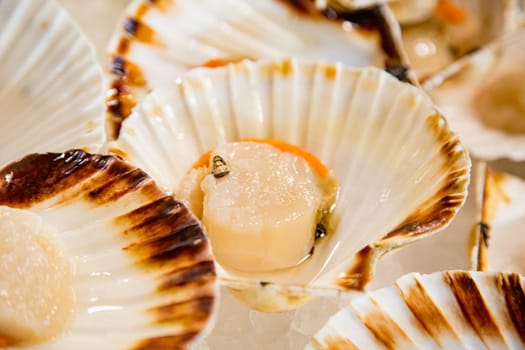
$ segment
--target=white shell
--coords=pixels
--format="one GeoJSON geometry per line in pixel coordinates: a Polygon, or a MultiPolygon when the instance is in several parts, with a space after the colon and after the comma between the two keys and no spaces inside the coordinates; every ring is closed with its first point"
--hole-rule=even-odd
{"type": "Polygon", "coordinates": [[[525,345],[525,309],[523,302],[525,287],[525,278],[516,274],[470,272],[460,271],[447,271],[428,275],[410,274],[399,279],[394,286],[368,293],[353,299],[348,307],[336,313],[314,337],[307,350],[336,349],[450,349],[523,349],[525,345]]]}
{"type": "MultiPolygon", "coordinates": [[[[430,91],[430,95],[443,112],[448,116],[451,126],[458,132],[473,155],[484,160],[492,160],[500,158],[508,158],[519,161],[525,159],[525,134],[511,134],[488,126],[481,122],[474,107],[478,91],[502,78],[507,72],[522,71],[522,58],[525,51],[525,31],[521,30],[515,34],[503,38],[499,41],[467,58],[463,61],[456,63],[459,67],[452,66],[441,74],[436,76],[427,84],[431,85],[445,80],[445,82],[437,88],[430,91]],[[453,73],[452,77],[447,76],[453,73]]],[[[493,118],[498,118],[497,112],[493,118]]]]}
{"type": "Polygon", "coordinates": [[[32,152],[61,151],[71,148],[81,148],[91,151],[97,151],[105,141],[104,100],[104,88],[102,70],[96,61],[93,48],[67,13],[52,0],[37,0],[33,1],[0,1],[0,80],[2,84],[0,91],[0,104],[2,108],[0,112],[0,137],[3,145],[0,154],[0,165],[32,152]]]}
{"type": "MultiPolygon", "coordinates": [[[[221,143],[247,138],[274,138],[297,145],[314,154],[333,171],[342,186],[335,214],[339,223],[332,237],[317,247],[314,256],[292,271],[272,275],[240,276],[222,270],[222,278],[237,288],[245,281],[259,281],[333,288],[362,288],[370,278],[375,260],[389,250],[437,231],[446,226],[464,202],[469,178],[470,159],[458,139],[449,129],[444,118],[439,115],[426,95],[411,85],[400,82],[388,74],[375,68],[355,69],[339,64],[310,63],[293,60],[243,62],[216,69],[197,69],[183,76],[170,87],[156,90],[145,98],[123,125],[120,137],[109,149],[145,170],[169,191],[173,191],[193,163],[205,152],[221,143]]],[[[264,293],[252,295],[252,304],[258,304],[258,297],[277,303],[272,285],[263,284],[264,293]]]]}
{"type": "Polygon", "coordinates": [[[523,229],[525,222],[525,181],[518,177],[486,167],[480,169],[480,186],[476,192],[480,206],[479,209],[481,214],[480,221],[483,226],[477,224],[473,239],[474,245],[472,260],[473,267],[481,270],[511,272],[525,274],[525,257],[523,253],[525,249],[525,236],[523,229]]]}
{"type": "Polygon", "coordinates": [[[23,345],[15,348],[56,350],[69,349],[181,349],[194,339],[206,334],[211,324],[217,291],[215,267],[208,242],[200,224],[181,203],[162,192],[147,174],[115,157],[89,154],[77,149],[63,153],[31,154],[0,169],[0,205],[27,210],[41,216],[44,223],[56,232],[56,238],[73,265],[73,288],[75,299],[72,319],[64,333],[46,342],[23,345]]]}
{"type": "Polygon", "coordinates": [[[391,13],[383,6],[362,10],[361,19],[365,18],[368,24],[379,21],[385,28],[367,28],[363,30],[351,23],[358,22],[357,15],[346,12],[348,21],[333,18],[338,13],[330,9],[323,12],[310,0],[293,1],[289,0],[276,1],[272,0],[176,0],[156,1],[134,0],[126,10],[124,19],[114,36],[109,47],[110,57],[111,82],[108,97],[108,119],[112,136],[116,138],[121,121],[127,117],[132,106],[142,98],[150,89],[169,85],[175,77],[189,69],[219,61],[238,61],[242,59],[269,59],[295,56],[313,60],[320,59],[342,62],[353,66],[406,67],[401,47],[400,31],[391,13]]]}

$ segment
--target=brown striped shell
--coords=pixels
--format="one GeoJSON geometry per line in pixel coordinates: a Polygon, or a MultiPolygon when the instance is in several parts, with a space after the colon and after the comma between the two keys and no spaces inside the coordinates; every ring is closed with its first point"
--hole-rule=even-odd
{"type": "Polygon", "coordinates": [[[150,89],[167,86],[176,76],[193,68],[202,66],[215,67],[245,59],[269,59],[295,56],[312,59],[324,59],[346,63],[355,66],[375,66],[386,69],[403,80],[408,79],[409,71],[401,47],[401,37],[394,18],[385,6],[375,5],[365,9],[349,10],[331,3],[320,9],[315,0],[267,0],[263,1],[231,0],[224,2],[213,0],[134,0],[126,9],[123,20],[113,37],[109,50],[110,56],[110,83],[107,101],[107,121],[111,139],[118,138],[122,121],[129,116],[133,108],[150,89]]]}
{"type": "Polygon", "coordinates": [[[314,337],[312,343],[307,346],[308,350],[323,349],[448,349],[523,349],[525,345],[525,278],[517,274],[447,271],[428,275],[410,274],[399,279],[393,287],[379,290],[362,295],[352,300],[349,306],[334,315],[314,337]]]}
{"type": "Polygon", "coordinates": [[[67,332],[49,343],[39,344],[39,349],[84,349],[184,349],[188,343],[208,329],[214,308],[217,290],[215,268],[208,242],[200,224],[182,203],[165,194],[146,173],[116,157],[90,154],[80,150],[72,150],[62,153],[31,154],[0,169],[0,205],[28,210],[42,216],[43,221],[54,228],[74,266],[73,285],[76,297],[74,316],[67,332]]]}
{"type": "Polygon", "coordinates": [[[481,163],[476,168],[477,187],[475,192],[478,206],[479,216],[478,221],[472,231],[472,244],[471,259],[472,267],[481,271],[501,271],[525,274],[525,258],[523,254],[525,246],[525,236],[522,229],[525,222],[525,181],[519,177],[493,168],[485,163],[481,163]]]}

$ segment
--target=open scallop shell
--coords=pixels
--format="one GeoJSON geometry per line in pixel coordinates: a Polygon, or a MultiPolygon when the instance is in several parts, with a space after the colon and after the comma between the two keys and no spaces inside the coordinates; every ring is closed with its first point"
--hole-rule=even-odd
{"type": "Polygon", "coordinates": [[[515,0],[488,1],[468,0],[421,0],[411,1],[404,0],[392,2],[391,8],[403,27],[403,43],[410,65],[421,80],[428,78],[437,73],[459,58],[485,45],[509,31],[514,25],[518,11],[515,0]],[[414,2],[418,5],[410,4],[414,2]]]}
{"type": "MultiPolygon", "coordinates": [[[[525,105],[525,98],[522,94],[519,76],[523,76],[522,69],[522,58],[525,51],[525,30],[521,30],[513,34],[504,37],[486,48],[479,51],[450,67],[426,83],[430,88],[436,84],[444,83],[438,87],[430,90],[430,94],[436,103],[448,117],[452,127],[458,132],[473,155],[484,160],[492,160],[500,158],[509,158],[515,160],[525,160],[525,133],[509,133],[489,124],[499,123],[505,109],[515,104],[517,110],[522,110],[525,105]],[[494,110],[493,116],[494,120],[488,124],[480,119],[480,108],[494,110]],[[502,91],[503,85],[508,90],[508,94],[502,91]],[[497,97],[493,101],[487,93],[497,97]],[[513,96],[505,99],[501,96],[513,96]],[[508,78],[514,76],[513,80],[508,78]]],[[[520,124],[522,128],[524,123],[520,120],[515,120],[516,124],[520,124]]],[[[519,118],[524,120],[524,114],[519,118]]]]}
{"type": "Polygon", "coordinates": [[[334,315],[314,337],[307,350],[336,349],[500,349],[523,349],[525,345],[525,278],[517,274],[448,271],[428,275],[410,274],[399,279],[393,287],[370,292],[351,301],[349,306],[334,315]]]}
{"type": "Polygon", "coordinates": [[[126,163],[117,157],[89,154],[78,149],[62,153],[32,154],[5,166],[0,172],[0,205],[28,210],[41,216],[44,223],[54,228],[66,254],[70,257],[74,267],[73,286],[76,300],[73,318],[66,332],[57,338],[41,344],[28,345],[27,348],[52,349],[184,349],[187,344],[208,328],[214,307],[217,289],[214,264],[209,246],[200,224],[182,204],[159,189],[152,179],[141,170],[126,163]]]}
{"type": "Polygon", "coordinates": [[[214,66],[243,59],[269,59],[295,56],[311,59],[325,59],[357,66],[376,66],[389,69],[402,78],[406,78],[408,73],[401,47],[400,31],[395,20],[386,7],[378,5],[370,8],[351,11],[343,9],[339,11],[325,4],[324,8],[317,8],[315,0],[292,1],[288,0],[230,0],[226,1],[206,0],[177,0],[157,1],[135,0],[128,7],[109,48],[111,59],[110,65],[111,81],[107,102],[110,137],[117,138],[121,121],[129,115],[132,107],[151,89],[168,85],[181,73],[199,66],[214,66]]]}
{"type": "Polygon", "coordinates": [[[242,62],[215,69],[199,68],[183,76],[169,87],[156,90],[145,98],[123,125],[120,138],[111,145],[110,150],[144,169],[169,191],[174,191],[184,175],[203,153],[222,143],[247,138],[274,138],[299,146],[315,155],[334,172],[341,185],[340,197],[334,211],[339,225],[332,237],[316,248],[313,256],[297,268],[279,273],[241,276],[220,270],[222,279],[242,292],[254,305],[267,303],[285,305],[301,299],[297,296],[281,302],[275,297],[281,294],[271,283],[302,285],[343,289],[364,287],[371,277],[375,261],[387,251],[426,236],[445,227],[463,204],[469,179],[470,160],[465,149],[426,95],[411,85],[400,82],[388,74],[375,68],[355,69],[339,64],[310,63],[287,59],[276,61],[242,62]],[[243,290],[242,286],[245,281],[264,282],[255,291],[243,290]]]}
{"type": "Polygon", "coordinates": [[[98,151],[105,140],[104,109],[104,88],[102,71],[95,59],[94,50],[67,13],[52,0],[37,0],[33,1],[0,1],[0,80],[2,84],[0,91],[0,104],[3,108],[0,112],[0,138],[3,144],[0,154],[0,166],[11,160],[32,152],[60,151],[71,148],[81,148],[91,151],[98,151]]]}
{"type": "Polygon", "coordinates": [[[525,235],[522,228],[525,223],[525,181],[516,176],[494,170],[487,165],[476,168],[480,174],[479,188],[476,192],[480,206],[481,217],[474,230],[472,258],[474,268],[481,270],[512,272],[525,274],[525,257],[522,253],[525,249],[525,235]]]}

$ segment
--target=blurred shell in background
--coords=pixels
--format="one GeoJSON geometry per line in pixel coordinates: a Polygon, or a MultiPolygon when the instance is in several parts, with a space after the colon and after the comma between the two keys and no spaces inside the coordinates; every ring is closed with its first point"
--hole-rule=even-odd
{"type": "Polygon", "coordinates": [[[0,91],[0,104],[3,108],[0,112],[0,138],[3,144],[0,154],[0,165],[32,152],[62,151],[71,148],[81,148],[91,151],[98,151],[105,141],[104,118],[104,91],[102,71],[96,61],[93,48],[66,12],[53,1],[37,0],[33,1],[0,1],[0,80],[2,84],[0,91]]]}
{"type": "Polygon", "coordinates": [[[459,58],[485,45],[506,33],[513,27],[518,12],[517,1],[513,0],[491,1],[465,0],[410,0],[406,1],[393,1],[388,4],[403,27],[403,45],[408,57],[410,67],[414,69],[419,79],[423,80],[435,74],[459,58]]]}
{"type": "Polygon", "coordinates": [[[423,84],[429,87],[431,96],[435,102],[447,116],[453,129],[458,132],[473,155],[481,159],[490,160],[501,158],[509,158],[516,161],[525,160],[525,93],[522,87],[525,79],[525,73],[522,61],[525,54],[525,31],[520,28],[450,66],[442,72],[423,84]],[[431,87],[438,84],[437,88],[431,87]]]}
{"type": "Polygon", "coordinates": [[[153,88],[168,86],[175,77],[192,68],[203,66],[213,67],[245,59],[281,58],[295,56],[315,60],[338,61],[355,66],[373,66],[388,69],[403,79],[410,77],[402,50],[399,27],[386,6],[375,5],[369,8],[355,10],[335,9],[328,3],[319,8],[314,0],[291,1],[287,0],[229,0],[225,1],[207,0],[177,0],[157,1],[135,0],[129,5],[109,46],[110,58],[110,87],[107,101],[108,117],[108,128],[112,139],[117,138],[121,123],[130,113],[133,106],[153,88]]]}
{"type": "Polygon", "coordinates": [[[480,174],[476,193],[481,215],[480,221],[476,226],[474,231],[472,257],[473,267],[480,270],[512,272],[525,274],[525,257],[522,253],[525,249],[525,236],[523,229],[525,222],[525,181],[519,177],[495,170],[487,166],[477,168],[480,174]]]}
{"type": "Polygon", "coordinates": [[[525,298],[525,278],[517,274],[448,271],[428,275],[410,274],[399,279],[393,287],[378,290],[356,298],[351,301],[349,306],[335,314],[314,337],[313,341],[306,349],[310,350],[321,349],[444,349],[523,349],[525,345],[525,306],[522,302],[525,298]]]}

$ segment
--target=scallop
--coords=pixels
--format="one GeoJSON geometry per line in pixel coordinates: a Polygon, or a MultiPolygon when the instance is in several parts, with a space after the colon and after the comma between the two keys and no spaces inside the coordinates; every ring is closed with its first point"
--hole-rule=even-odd
{"type": "Polygon", "coordinates": [[[431,96],[435,102],[449,117],[451,125],[458,131],[473,155],[484,160],[493,160],[501,158],[508,158],[519,161],[525,159],[525,97],[520,86],[524,76],[521,66],[521,58],[525,49],[525,31],[519,30],[504,37],[460,62],[451,66],[441,74],[435,76],[432,81],[427,82],[431,96]],[[440,86],[432,88],[436,84],[440,86]]]}
{"type": "Polygon", "coordinates": [[[523,256],[523,250],[525,246],[525,236],[521,230],[525,221],[525,181],[517,176],[496,170],[485,164],[478,167],[479,179],[476,193],[479,206],[480,217],[474,228],[472,238],[472,264],[474,268],[480,270],[512,272],[525,274],[525,260],[523,256]]]}
{"type": "MultiPolygon", "coordinates": [[[[309,62],[296,59],[285,59],[276,61],[242,62],[212,69],[200,68],[182,76],[169,87],[155,90],[142,101],[123,125],[120,138],[110,144],[110,151],[145,170],[168,192],[176,192],[193,165],[210,150],[246,139],[272,139],[292,145],[309,153],[327,167],[339,183],[339,192],[332,215],[334,230],[316,244],[312,256],[296,266],[275,271],[243,272],[218,264],[218,277],[246,302],[259,310],[274,311],[296,307],[311,297],[308,293],[294,292],[292,286],[342,290],[364,288],[372,277],[375,263],[385,252],[425,237],[447,226],[464,202],[469,179],[470,159],[462,144],[424,92],[376,68],[352,68],[344,65],[309,62]]],[[[198,182],[203,173],[190,177],[189,183],[198,182]]],[[[196,199],[199,193],[186,191],[196,199]]]]}
{"type": "Polygon", "coordinates": [[[322,349],[507,349],[521,349],[525,347],[525,331],[523,323],[525,312],[523,301],[525,297],[525,278],[519,274],[496,272],[490,273],[463,271],[443,271],[425,276],[415,273],[403,276],[391,287],[367,293],[353,299],[347,307],[336,313],[314,337],[307,350],[322,349]]]}
{"type": "Polygon", "coordinates": [[[394,13],[403,26],[403,43],[410,65],[414,70],[421,81],[428,79],[458,59],[504,35],[515,25],[516,16],[520,12],[516,2],[512,0],[494,1],[459,0],[444,0],[434,1],[430,0],[408,1],[393,1],[390,5],[394,13]]]}
{"type": "Polygon", "coordinates": [[[2,149],[0,153],[0,167],[11,160],[33,152],[61,151],[71,148],[79,148],[94,152],[100,150],[105,141],[104,98],[104,81],[102,71],[96,60],[93,48],[87,39],[65,10],[54,1],[37,0],[33,1],[0,1],[0,55],[2,62],[0,69],[0,80],[2,84],[0,95],[0,114],[2,149]]]}
{"type": "Polygon", "coordinates": [[[120,128],[120,124],[130,113],[132,108],[152,88],[168,86],[176,76],[190,69],[201,66],[215,67],[245,59],[268,59],[295,56],[311,59],[337,61],[356,66],[375,66],[387,69],[404,79],[411,79],[411,74],[405,61],[399,29],[392,15],[385,6],[377,5],[363,9],[347,10],[331,3],[320,4],[310,0],[293,1],[255,0],[229,0],[225,2],[210,0],[179,0],[158,1],[134,0],[126,10],[124,17],[109,46],[111,75],[107,101],[108,123],[111,138],[117,138],[120,128]]]}
{"type": "Polygon", "coordinates": [[[194,340],[205,335],[212,324],[217,292],[216,272],[208,241],[201,225],[181,202],[164,193],[146,173],[114,156],[87,153],[81,150],[72,150],[61,153],[30,154],[0,169],[0,274],[0,324],[2,328],[0,341],[23,349],[182,349],[194,340]],[[4,324],[9,316],[8,327],[4,324]]]}
{"type": "MultiPolygon", "coordinates": [[[[335,201],[337,194],[337,182],[318,161],[315,168],[303,157],[304,153],[294,154],[294,148],[287,144],[273,140],[251,140],[220,145],[214,149],[210,156],[206,174],[199,182],[181,180],[183,188],[176,191],[176,196],[189,203],[191,208],[203,207],[198,214],[206,228],[214,249],[214,255],[221,264],[238,270],[251,272],[276,270],[293,267],[299,264],[311,255],[315,239],[327,234],[325,221],[335,201]],[[198,191],[202,192],[198,198],[184,196],[185,193],[194,193],[198,191]],[[188,190],[187,183],[193,184],[194,190],[188,190]]],[[[203,172],[201,167],[190,170],[187,176],[191,179],[195,178],[194,172],[203,172]]]]}

